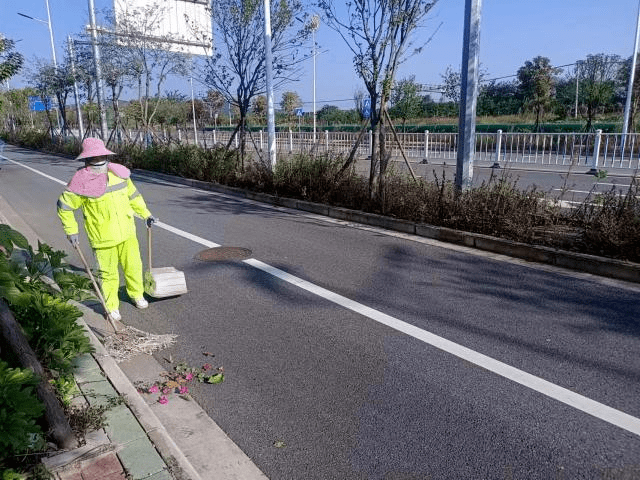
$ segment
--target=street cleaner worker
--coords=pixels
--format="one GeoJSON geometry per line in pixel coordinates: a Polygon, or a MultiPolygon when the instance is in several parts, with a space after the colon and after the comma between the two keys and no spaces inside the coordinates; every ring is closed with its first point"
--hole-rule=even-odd
{"type": "Polygon", "coordinates": [[[85,160],[85,166],[76,172],[57,202],[57,211],[68,239],[75,248],[79,247],[78,226],[74,214],[75,209],[81,208],[84,216],[84,226],[97,261],[102,287],[102,291],[108,312],[113,320],[117,321],[121,320],[118,293],[120,282],[118,266],[122,265],[127,292],[137,308],[148,308],[148,302],[144,299],[143,269],[136,232],[134,213],[145,219],[147,227],[151,227],[157,220],[148,209],[143,198],[130,179],[130,170],[125,166],[107,161],[109,156],[116,154],[106,148],[99,138],[86,138],[82,145],[82,151],[76,160],[85,160]]]}

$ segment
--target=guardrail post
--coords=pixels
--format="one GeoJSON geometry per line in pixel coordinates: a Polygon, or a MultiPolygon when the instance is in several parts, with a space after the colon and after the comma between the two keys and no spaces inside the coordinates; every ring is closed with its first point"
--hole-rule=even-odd
{"type": "Polygon", "coordinates": [[[178,129],[178,139],[180,143],[181,141],[181,131],[182,130],[178,129]]]}
{"type": "Polygon", "coordinates": [[[372,130],[369,130],[369,152],[371,158],[373,151],[373,145],[372,130]]]}
{"type": "Polygon", "coordinates": [[[429,130],[425,130],[424,135],[424,158],[422,162],[424,164],[428,164],[428,160],[429,142],[429,130]]]}
{"type": "Polygon", "coordinates": [[[329,149],[329,131],[327,130],[325,130],[325,140],[326,150],[328,153],[329,149]]]}
{"type": "Polygon", "coordinates": [[[500,163],[499,165],[501,153],[502,133],[503,133],[501,129],[498,129],[496,135],[496,143],[495,158],[494,163],[491,168],[500,168],[500,163]]]}
{"type": "Polygon", "coordinates": [[[291,128],[289,128],[289,139],[290,147],[289,152],[292,153],[293,151],[293,133],[291,128]]]}
{"type": "Polygon", "coordinates": [[[591,168],[587,174],[591,174],[598,175],[598,165],[601,141],[602,131],[601,129],[597,129],[595,133],[594,145],[593,147],[592,164],[591,168]]]}
{"type": "Polygon", "coordinates": [[[215,128],[212,132],[213,134],[213,142],[215,146],[217,143],[216,132],[215,128]]]}

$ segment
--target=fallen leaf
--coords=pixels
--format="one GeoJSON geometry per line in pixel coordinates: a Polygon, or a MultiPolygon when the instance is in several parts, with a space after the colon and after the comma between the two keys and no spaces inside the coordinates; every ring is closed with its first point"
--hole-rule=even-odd
{"type": "Polygon", "coordinates": [[[220,383],[224,380],[224,376],[222,373],[218,373],[208,378],[207,382],[211,384],[216,384],[220,383]]]}

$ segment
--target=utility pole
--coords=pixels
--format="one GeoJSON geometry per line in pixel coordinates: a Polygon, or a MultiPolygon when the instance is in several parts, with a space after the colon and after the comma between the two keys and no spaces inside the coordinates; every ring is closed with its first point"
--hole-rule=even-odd
{"type": "Polygon", "coordinates": [[[479,41],[482,0],[465,0],[465,17],[461,79],[461,95],[459,119],[459,138],[457,154],[457,162],[455,184],[457,191],[465,190],[472,185],[473,175],[473,165],[475,154],[475,138],[476,110],[478,90],[479,64],[479,41]]]}
{"type": "Polygon", "coordinates": [[[580,61],[579,61],[577,62],[576,63],[576,83],[575,104],[575,109],[574,118],[578,119],[577,118],[578,114],[578,100],[579,96],[578,92],[579,88],[579,71],[580,61]]]}
{"type": "Polygon", "coordinates": [[[275,121],[274,95],[273,90],[272,51],[271,34],[270,5],[270,0],[264,0],[264,5],[265,23],[264,27],[265,31],[264,35],[265,51],[267,102],[267,106],[268,112],[267,116],[268,128],[268,145],[270,164],[270,168],[274,170],[276,163],[275,121]]]}
{"type": "Polygon", "coordinates": [[[315,33],[320,25],[320,18],[318,15],[314,15],[311,19],[310,26],[312,32],[313,50],[313,143],[316,144],[316,59],[317,51],[316,46],[315,33]]]}
{"type": "Polygon", "coordinates": [[[625,143],[629,125],[629,120],[635,75],[636,64],[636,60],[638,52],[638,47],[640,31],[640,3],[639,1],[638,16],[636,27],[636,33],[629,80],[624,114],[624,118],[621,142],[622,153],[624,154],[625,143]]]}
{"type": "Polygon", "coordinates": [[[97,30],[94,4],[94,0],[88,0],[90,22],[91,38],[96,78],[96,89],[100,119],[101,135],[104,142],[107,143],[107,135],[108,131],[104,101],[104,95],[102,83],[102,77],[100,51],[97,40],[97,30]]]}
{"type": "Polygon", "coordinates": [[[73,46],[73,41],[70,35],[68,35],[68,45],[71,68],[71,72],[73,77],[74,87],[74,96],[76,107],[76,111],[78,122],[80,139],[84,139],[84,132],[83,121],[78,91],[76,79],[75,64],[74,58],[75,54],[73,46]]]}

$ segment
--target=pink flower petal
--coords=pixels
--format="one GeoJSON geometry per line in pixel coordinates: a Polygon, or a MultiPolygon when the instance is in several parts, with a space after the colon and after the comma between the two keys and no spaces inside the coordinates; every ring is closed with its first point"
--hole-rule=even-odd
{"type": "Polygon", "coordinates": [[[161,395],[158,401],[160,404],[164,404],[168,403],[168,401],[167,397],[163,395],[162,397],[161,395]]]}
{"type": "Polygon", "coordinates": [[[156,385],[152,385],[148,390],[149,393],[157,393],[159,391],[159,387],[156,385]]]}
{"type": "Polygon", "coordinates": [[[187,373],[185,377],[187,381],[188,380],[192,380],[193,378],[193,374],[191,373],[187,373]]]}
{"type": "Polygon", "coordinates": [[[180,394],[184,394],[188,393],[189,390],[188,389],[186,386],[182,386],[179,390],[179,391],[180,394]]]}

